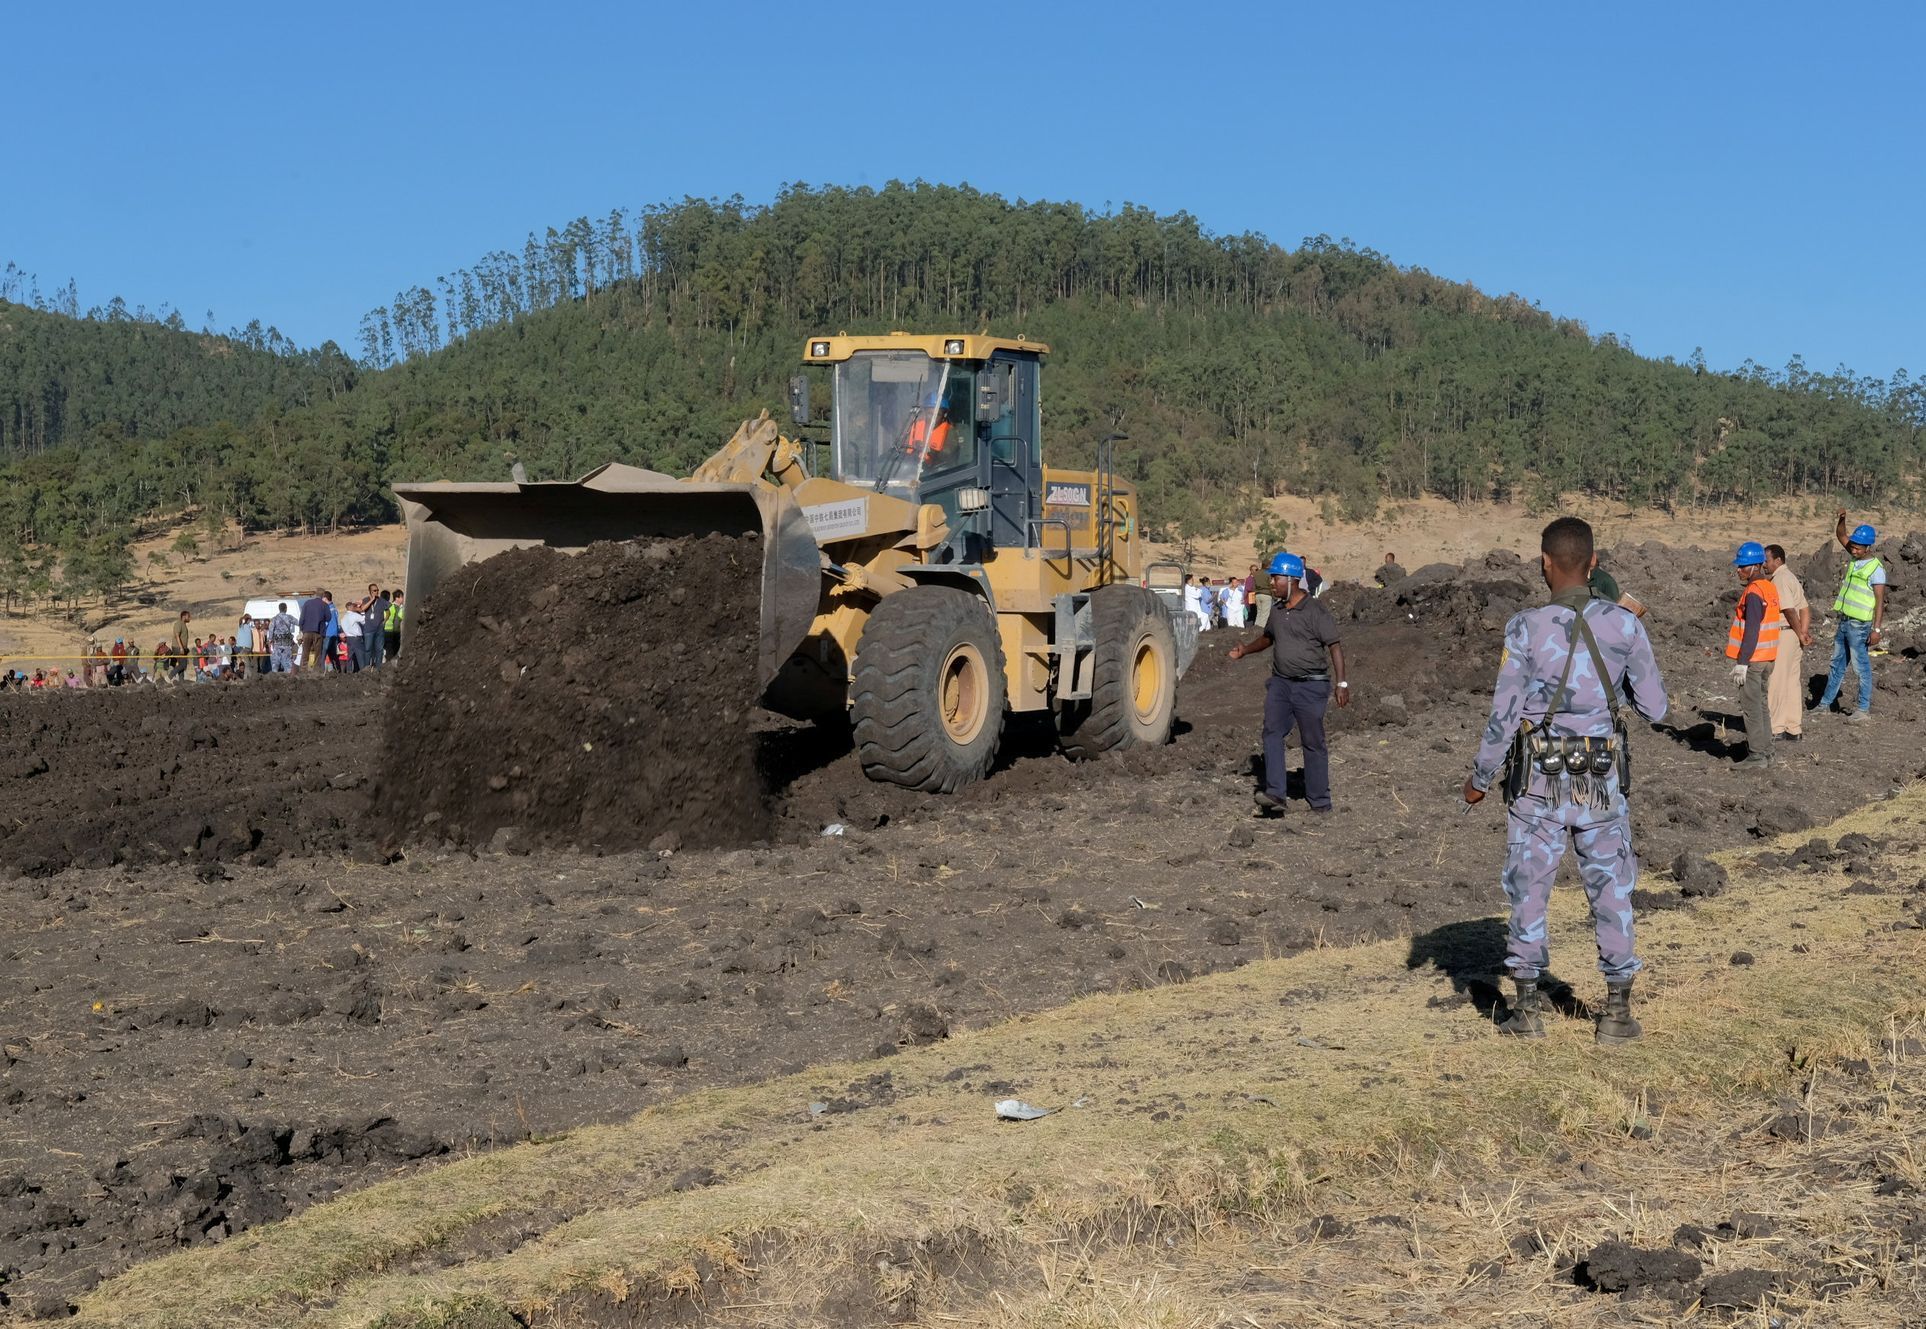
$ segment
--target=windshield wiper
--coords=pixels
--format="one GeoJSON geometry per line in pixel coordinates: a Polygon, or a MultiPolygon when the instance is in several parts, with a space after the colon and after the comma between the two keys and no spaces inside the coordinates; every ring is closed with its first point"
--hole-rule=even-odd
{"type": "MultiPolygon", "coordinates": [[[[937,422],[952,366],[950,361],[945,359],[937,390],[929,407],[930,417],[926,424],[924,437],[920,446],[916,449],[918,474],[927,456],[930,445],[935,436],[937,422]]],[[[914,428],[916,415],[912,414],[902,446],[892,448],[890,457],[875,483],[875,492],[882,492],[891,480],[905,457],[909,455],[908,435],[914,428]]]]}

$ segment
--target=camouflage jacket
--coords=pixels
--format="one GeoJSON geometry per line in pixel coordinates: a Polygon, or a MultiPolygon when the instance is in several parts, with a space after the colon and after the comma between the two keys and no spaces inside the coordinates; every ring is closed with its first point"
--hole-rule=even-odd
{"type": "MultiPolygon", "coordinates": [[[[1521,723],[1529,721],[1561,736],[1597,736],[1611,733],[1611,704],[1582,635],[1572,642],[1573,611],[1568,605],[1552,604],[1520,612],[1509,621],[1491,712],[1474,765],[1472,783],[1487,790],[1502,766],[1508,748],[1521,723]],[[1554,698],[1567,665],[1568,641],[1575,652],[1564,696],[1554,698]]],[[[1629,685],[1632,706],[1648,721],[1656,723],[1666,716],[1669,705],[1650,642],[1641,621],[1626,609],[1598,600],[1587,601],[1583,611],[1611,677],[1610,685],[1621,693],[1629,685]]]]}

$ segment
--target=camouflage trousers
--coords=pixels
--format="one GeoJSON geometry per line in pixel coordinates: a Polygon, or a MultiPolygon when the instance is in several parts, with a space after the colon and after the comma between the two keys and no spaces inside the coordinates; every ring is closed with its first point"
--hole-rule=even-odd
{"type": "Polygon", "coordinates": [[[1551,891],[1569,839],[1578,856],[1581,880],[1588,897],[1595,925],[1600,969],[1608,980],[1629,979],[1643,967],[1635,954],[1632,897],[1637,878],[1627,801],[1618,793],[1614,774],[1608,807],[1599,810],[1547,798],[1539,791],[1545,777],[1534,776],[1533,788],[1509,808],[1507,858],[1502,881],[1511,908],[1506,970],[1518,979],[1535,979],[1549,964],[1547,913],[1551,891]]]}

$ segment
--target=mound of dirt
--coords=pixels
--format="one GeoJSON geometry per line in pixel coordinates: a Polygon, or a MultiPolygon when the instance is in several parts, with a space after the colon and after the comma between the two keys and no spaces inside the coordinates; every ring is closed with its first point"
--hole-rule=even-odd
{"type": "Polygon", "coordinates": [[[0,705],[0,867],[31,877],[47,876],[66,868],[190,861],[271,863],[284,856],[352,852],[364,841],[365,772],[376,720],[379,674],[316,680],[275,676],[238,684],[150,686],[5,697],[0,705]]]}
{"type": "Polygon", "coordinates": [[[760,606],[761,537],[713,534],[682,539],[598,544],[573,557],[547,548],[517,549],[459,570],[440,585],[410,627],[406,668],[389,696],[376,793],[377,822],[392,839],[520,849],[542,844],[612,850],[646,846],[701,847],[748,843],[766,835],[770,820],[757,771],[750,716],[759,694],[756,659],[760,606]]]}

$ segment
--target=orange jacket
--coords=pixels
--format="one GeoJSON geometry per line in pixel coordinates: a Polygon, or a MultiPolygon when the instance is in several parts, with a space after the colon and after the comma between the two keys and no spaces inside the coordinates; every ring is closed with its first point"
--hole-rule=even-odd
{"type": "Polygon", "coordinates": [[[951,431],[951,424],[947,419],[939,418],[932,433],[925,415],[921,412],[911,426],[908,443],[911,451],[921,451],[926,437],[929,441],[928,454],[933,455],[941,453],[949,438],[951,431]]]}
{"type": "Polygon", "coordinates": [[[1776,660],[1779,636],[1783,620],[1777,588],[1768,577],[1760,577],[1747,582],[1735,609],[1734,619],[1729,629],[1725,655],[1734,660],[1739,656],[1745,632],[1744,611],[1747,598],[1758,597],[1764,603],[1764,615],[1761,622],[1751,663],[1766,663],[1776,660]]]}

